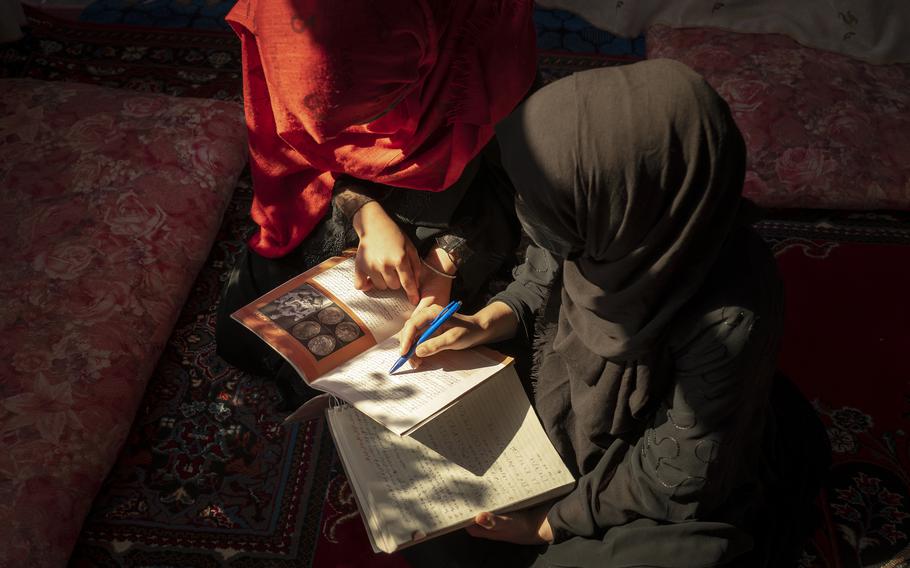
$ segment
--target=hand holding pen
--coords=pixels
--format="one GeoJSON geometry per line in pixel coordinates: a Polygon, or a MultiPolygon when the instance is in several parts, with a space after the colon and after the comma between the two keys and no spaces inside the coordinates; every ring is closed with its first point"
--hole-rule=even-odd
{"type": "MultiPolygon", "coordinates": [[[[435,316],[419,337],[404,354],[399,357],[392,367],[389,373],[393,373],[401,367],[402,365],[413,357],[418,346],[430,338],[461,306],[461,301],[452,301],[435,316]]],[[[405,345],[404,339],[414,333],[413,326],[409,329],[407,323],[402,332],[402,346],[405,345]]]]}
{"type": "Polygon", "coordinates": [[[447,317],[448,321],[439,323],[429,335],[429,339],[415,340],[423,329],[429,329],[446,310],[437,306],[416,309],[400,332],[401,350],[403,357],[409,356],[412,367],[419,368],[422,358],[431,357],[442,351],[467,349],[479,345],[498,342],[514,336],[518,330],[519,321],[512,309],[506,303],[494,301],[472,315],[465,315],[452,311],[447,317]]]}

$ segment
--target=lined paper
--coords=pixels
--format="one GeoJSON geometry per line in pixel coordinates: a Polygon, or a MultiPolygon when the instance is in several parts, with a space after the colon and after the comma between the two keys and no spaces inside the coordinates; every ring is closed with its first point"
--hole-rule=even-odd
{"type": "Polygon", "coordinates": [[[399,437],[350,406],[329,411],[329,421],[360,504],[366,507],[365,516],[372,519],[374,541],[381,550],[391,551],[412,540],[415,533],[431,534],[469,524],[478,512],[498,511],[536,497],[540,499],[566,491],[573,485],[573,479],[544,432],[519,382],[513,367],[509,366],[410,437],[399,437]]]}

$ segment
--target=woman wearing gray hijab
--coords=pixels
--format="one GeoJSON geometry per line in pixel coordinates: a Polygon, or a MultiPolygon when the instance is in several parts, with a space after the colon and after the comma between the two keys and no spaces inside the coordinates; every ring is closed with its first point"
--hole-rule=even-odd
{"type": "MultiPolygon", "coordinates": [[[[479,511],[474,528],[414,547],[407,555],[415,565],[452,566],[514,565],[631,567],[784,566],[791,564],[805,534],[800,529],[827,461],[827,439],[810,406],[782,379],[775,380],[776,357],[782,326],[782,291],[771,252],[743,220],[740,194],[745,171],[746,147],[725,103],[699,76],[681,64],[665,59],[574,74],[534,93],[497,128],[503,164],[516,188],[516,212],[531,240],[525,263],[514,271],[514,282],[476,314],[451,319],[445,331],[417,348],[418,356],[521,336],[535,341],[534,396],[536,410],[552,442],[578,481],[572,493],[542,507],[499,516],[479,511]]],[[[403,351],[435,311],[417,311],[402,333],[403,351]]]]}

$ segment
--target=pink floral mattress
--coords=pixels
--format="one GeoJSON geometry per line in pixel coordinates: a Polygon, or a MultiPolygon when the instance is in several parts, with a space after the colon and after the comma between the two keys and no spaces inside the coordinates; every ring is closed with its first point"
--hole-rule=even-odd
{"type": "Polygon", "coordinates": [[[675,29],[657,24],[647,30],[648,58],[674,58],[697,70],[726,99],[747,142],[750,163],[744,193],[762,206],[789,208],[870,209],[910,209],[910,64],[875,65],[833,53],[804,47],[786,36],[771,34],[746,34],[706,28],[675,29]]]}
{"type": "Polygon", "coordinates": [[[146,385],[195,278],[211,246],[234,184],[247,159],[242,109],[234,103],[140,94],[85,85],[24,80],[0,80],[0,296],[0,437],[0,566],[64,566],[91,502],[123,444],[146,385]]]}

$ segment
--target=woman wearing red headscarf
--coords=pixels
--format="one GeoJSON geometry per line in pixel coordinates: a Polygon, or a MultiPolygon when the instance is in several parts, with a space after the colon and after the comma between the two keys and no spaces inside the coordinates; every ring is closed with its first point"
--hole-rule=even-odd
{"type": "Polygon", "coordinates": [[[514,108],[532,86],[536,69],[531,1],[527,0],[387,0],[380,3],[362,0],[240,0],[226,18],[242,40],[245,112],[248,127],[254,197],[251,214],[258,227],[225,286],[219,311],[217,338],[219,353],[232,363],[251,372],[282,375],[280,357],[228,317],[231,312],[348,245],[357,245],[355,285],[361,289],[404,288],[413,304],[446,303],[454,283],[460,298],[472,295],[514,248],[518,228],[511,212],[511,186],[490,149],[494,125],[514,108]]]}

